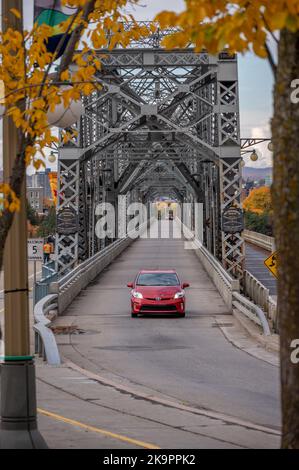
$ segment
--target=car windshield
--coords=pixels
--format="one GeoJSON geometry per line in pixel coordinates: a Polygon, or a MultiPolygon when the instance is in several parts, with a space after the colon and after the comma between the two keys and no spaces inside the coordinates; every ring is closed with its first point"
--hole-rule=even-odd
{"type": "Polygon", "coordinates": [[[136,285],[143,286],[174,286],[179,285],[179,280],[176,274],[174,273],[141,273],[138,277],[136,284],[136,285]]]}

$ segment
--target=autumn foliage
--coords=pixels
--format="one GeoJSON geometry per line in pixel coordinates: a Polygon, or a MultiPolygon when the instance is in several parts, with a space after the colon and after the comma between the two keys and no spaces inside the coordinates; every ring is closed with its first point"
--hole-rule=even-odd
{"type": "MultiPolygon", "coordinates": [[[[62,0],[62,4],[77,8],[76,13],[61,25],[60,30],[67,35],[71,32],[72,38],[66,51],[61,60],[57,62],[59,47],[53,54],[47,50],[47,43],[52,33],[52,28],[48,25],[36,23],[31,31],[18,31],[9,27],[0,33],[0,83],[4,96],[0,96],[1,106],[5,108],[5,114],[11,117],[23,136],[22,149],[26,165],[33,164],[37,170],[45,164],[45,147],[52,147],[58,144],[58,137],[48,122],[47,115],[48,111],[53,112],[56,106],[63,102],[65,109],[73,102],[102,87],[95,74],[102,66],[97,52],[99,48],[111,49],[118,44],[125,48],[130,41],[148,33],[147,27],[138,24],[130,15],[124,15],[124,9],[129,0],[62,0]],[[130,21],[130,28],[124,27],[130,21]]],[[[18,196],[13,185],[0,184],[0,191],[3,195],[2,202],[4,209],[14,212],[19,209],[18,196]]],[[[62,132],[62,138],[64,142],[75,137],[76,129],[62,132]]],[[[22,21],[22,12],[12,8],[9,12],[22,21]]],[[[131,4],[138,0],[130,0],[131,4]]]]}
{"type": "Polygon", "coordinates": [[[299,30],[299,0],[273,0],[269,1],[259,0],[249,1],[245,0],[233,1],[219,0],[215,1],[197,0],[185,0],[186,8],[182,13],[167,11],[162,12],[156,17],[162,27],[178,27],[178,31],[170,36],[166,37],[164,43],[166,47],[184,47],[191,42],[195,45],[197,52],[205,48],[212,53],[216,53],[226,48],[233,53],[246,51],[251,48],[257,56],[264,58],[268,57],[267,40],[268,32],[272,32],[286,28],[293,32],[299,30]]]}
{"type": "Polygon", "coordinates": [[[253,189],[245,200],[244,199],[243,206],[244,210],[252,212],[257,214],[270,213],[272,210],[271,192],[269,187],[261,187],[253,189]]]}

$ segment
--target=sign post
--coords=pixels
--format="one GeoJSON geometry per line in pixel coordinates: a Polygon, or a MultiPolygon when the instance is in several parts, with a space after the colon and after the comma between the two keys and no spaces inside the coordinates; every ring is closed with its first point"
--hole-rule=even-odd
{"type": "Polygon", "coordinates": [[[41,237],[36,239],[28,239],[27,242],[27,247],[28,261],[33,261],[34,263],[34,270],[33,291],[33,303],[35,303],[35,296],[36,274],[36,262],[39,261],[43,262],[43,249],[44,241],[41,237]]]}

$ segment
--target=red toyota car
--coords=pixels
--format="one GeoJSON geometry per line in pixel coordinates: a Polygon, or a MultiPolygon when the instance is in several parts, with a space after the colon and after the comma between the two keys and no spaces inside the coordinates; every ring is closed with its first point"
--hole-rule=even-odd
{"type": "Polygon", "coordinates": [[[131,315],[134,319],[139,314],[152,314],[156,313],[161,314],[177,314],[181,317],[185,317],[185,288],[189,287],[189,283],[181,283],[175,270],[143,270],[138,273],[134,282],[126,285],[131,289],[131,315]]]}

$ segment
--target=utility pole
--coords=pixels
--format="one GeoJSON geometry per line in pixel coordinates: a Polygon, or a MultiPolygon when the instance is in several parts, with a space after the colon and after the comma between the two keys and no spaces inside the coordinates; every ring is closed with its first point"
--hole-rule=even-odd
{"type": "MultiPolygon", "coordinates": [[[[1,413],[0,434],[0,449],[27,449],[46,448],[46,443],[38,431],[37,426],[36,387],[34,360],[30,353],[30,329],[28,295],[27,228],[26,205],[26,175],[24,179],[21,195],[21,210],[15,214],[13,223],[6,240],[4,260],[4,291],[5,319],[4,332],[4,356],[1,363],[1,378],[0,409],[1,413]]],[[[11,117],[5,116],[3,120],[3,164],[5,181],[9,182],[14,162],[19,151],[19,133],[11,117]]],[[[23,22],[12,13],[10,9],[15,9],[22,13],[22,0],[2,0],[2,30],[5,31],[9,28],[23,32],[23,22]]]]}

